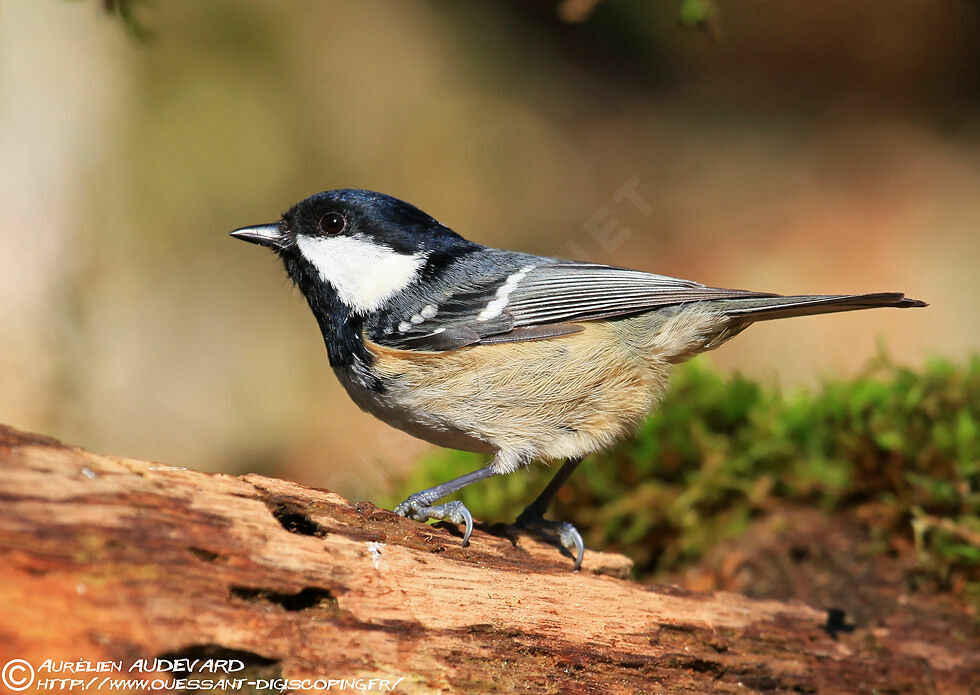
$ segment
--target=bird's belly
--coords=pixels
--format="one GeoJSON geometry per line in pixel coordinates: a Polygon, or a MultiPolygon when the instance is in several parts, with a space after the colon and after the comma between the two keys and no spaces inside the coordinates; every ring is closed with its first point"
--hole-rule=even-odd
{"type": "Polygon", "coordinates": [[[445,446],[477,451],[503,450],[521,453],[522,457],[553,459],[589,455],[631,433],[640,424],[663,390],[668,364],[650,351],[638,350],[622,332],[630,327],[621,322],[589,322],[580,333],[546,340],[474,346],[437,354],[393,349],[364,340],[374,358],[373,371],[383,385],[382,393],[357,393],[348,385],[348,391],[359,406],[398,428],[426,440],[445,446]]]}
{"type": "Polygon", "coordinates": [[[491,453],[496,450],[494,446],[454,427],[446,418],[433,417],[432,412],[426,415],[411,408],[411,402],[403,398],[392,397],[390,380],[383,380],[387,387],[380,393],[364,387],[346,371],[342,369],[335,369],[335,373],[354,403],[363,410],[373,415],[387,424],[418,438],[438,446],[481,453],[491,453]]]}

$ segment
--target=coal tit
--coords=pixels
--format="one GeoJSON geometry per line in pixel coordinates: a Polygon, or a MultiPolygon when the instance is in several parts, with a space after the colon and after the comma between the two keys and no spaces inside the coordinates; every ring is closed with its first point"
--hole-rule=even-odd
{"type": "Polygon", "coordinates": [[[758,320],[880,307],[920,307],[926,304],[894,292],[854,295],[781,295],[709,287],[695,282],[623,268],[537,256],[487,247],[467,240],[412,205],[381,193],[344,189],[318,193],[295,205],[275,223],[236,229],[231,236],[275,249],[291,278],[305,296],[322,333],[331,366],[355,404],[389,424],[440,446],[493,454],[488,466],[410,496],[394,511],[417,521],[439,519],[465,525],[464,546],[472,530],[472,517],[461,501],[435,502],[474,482],[518,470],[536,459],[565,461],[549,485],[518,518],[519,525],[559,540],[580,567],[585,546],[571,523],[546,520],[543,516],[556,492],[585,456],[603,450],[634,431],[662,396],[671,365],[725,342],[758,320]]]}

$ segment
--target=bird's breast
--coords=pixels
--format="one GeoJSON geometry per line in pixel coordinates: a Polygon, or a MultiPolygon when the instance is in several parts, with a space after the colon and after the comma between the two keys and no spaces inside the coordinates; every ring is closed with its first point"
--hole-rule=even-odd
{"type": "Polygon", "coordinates": [[[623,332],[629,328],[622,321],[584,323],[582,332],[545,340],[473,346],[445,352],[422,352],[389,348],[365,339],[364,345],[371,358],[371,372],[382,384],[379,392],[364,388],[343,369],[337,373],[354,402],[389,424],[428,441],[449,447],[477,451],[508,450],[526,452],[527,456],[553,459],[591,454],[633,431],[653,406],[662,391],[669,365],[657,356],[637,349],[623,332]]]}

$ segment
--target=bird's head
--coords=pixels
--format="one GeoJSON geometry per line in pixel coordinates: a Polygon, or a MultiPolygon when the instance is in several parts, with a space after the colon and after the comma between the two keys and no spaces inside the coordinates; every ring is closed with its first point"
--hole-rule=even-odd
{"type": "Polygon", "coordinates": [[[365,315],[382,307],[392,297],[417,281],[432,263],[444,264],[447,260],[468,252],[476,246],[412,205],[384,194],[357,189],[339,189],[316,194],[296,204],[275,223],[240,228],[230,233],[233,237],[274,249],[284,261],[288,273],[309,299],[312,292],[331,291],[354,314],[365,315]]]}

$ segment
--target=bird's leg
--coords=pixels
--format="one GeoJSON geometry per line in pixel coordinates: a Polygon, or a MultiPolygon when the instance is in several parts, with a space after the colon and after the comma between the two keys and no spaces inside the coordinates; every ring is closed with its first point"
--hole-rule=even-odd
{"type": "Polygon", "coordinates": [[[584,542],[578,530],[569,522],[554,521],[545,519],[544,515],[558,490],[568,479],[582,461],[581,457],[567,460],[542,492],[517,518],[516,524],[525,529],[536,532],[551,539],[557,539],[575,558],[574,571],[579,571],[584,555],[584,542]]]}
{"type": "Polygon", "coordinates": [[[461,501],[452,501],[433,506],[433,502],[457,491],[472,483],[497,475],[498,471],[491,464],[482,468],[449,481],[415,493],[394,508],[394,512],[404,517],[423,522],[431,519],[444,520],[459,525],[466,525],[462,545],[467,546],[473,527],[472,515],[461,501]]]}

